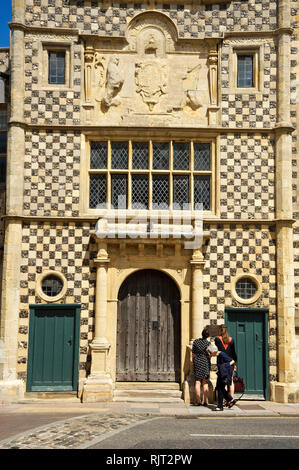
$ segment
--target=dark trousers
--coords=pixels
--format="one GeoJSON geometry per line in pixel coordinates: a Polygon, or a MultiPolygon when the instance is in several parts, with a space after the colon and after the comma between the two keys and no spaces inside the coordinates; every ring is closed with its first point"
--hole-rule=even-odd
{"type": "Polygon", "coordinates": [[[232,397],[225,388],[226,386],[226,384],[219,380],[219,378],[218,377],[216,386],[218,393],[218,408],[223,408],[223,397],[228,402],[232,401],[233,398],[232,397]]]}

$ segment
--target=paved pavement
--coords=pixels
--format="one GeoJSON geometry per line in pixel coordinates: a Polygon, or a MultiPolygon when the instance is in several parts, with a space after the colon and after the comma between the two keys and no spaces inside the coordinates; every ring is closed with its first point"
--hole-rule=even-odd
{"type": "Polygon", "coordinates": [[[112,435],[117,432],[136,426],[141,422],[163,416],[174,416],[187,419],[203,417],[275,417],[299,417],[299,404],[282,404],[265,401],[239,401],[233,408],[218,412],[214,412],[216,405],[212,404],[208,408],[189,405],[182,403],[123,402],[101,403],[81,403],[75,400],[62,402],[54,400],[28,400],[21,403],[0,406],[0,449],[86,449],[99,440],[112,435]]]}

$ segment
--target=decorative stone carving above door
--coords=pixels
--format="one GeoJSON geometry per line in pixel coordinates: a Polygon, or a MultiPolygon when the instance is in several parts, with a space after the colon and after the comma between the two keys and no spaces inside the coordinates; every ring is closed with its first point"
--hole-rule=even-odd
{"type": "Polygon", "coordinates": [[[218,101],[217,91],[218,63],[217,40],[179,40],[176,27],[169,17],[158,12],[148,11],[135,16],[128,25],[126,37],[121,40],[117,38],[104,39],[93,35],[81,35],[85,41],[85,101],[84,105],[86,122],[100,125],[129,126],[170,126],[199,127],[217,123],[218,101]],[[213,112],[213,123],[210,119],[211,108],[213,112]]]}

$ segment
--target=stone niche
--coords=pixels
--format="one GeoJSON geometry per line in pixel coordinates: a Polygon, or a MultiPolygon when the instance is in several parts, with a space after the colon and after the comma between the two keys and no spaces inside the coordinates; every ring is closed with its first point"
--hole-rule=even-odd
{"type": "Polygon", "coordinates": [[[135,16],[128,25],[125,38],[109,38],[90,35],[82,35],[85,45],[85,100],[83,104],[85,123],[106,126],[135,126],[204,127],[218,124],[218,55],[216,39],[202,40],[190,40],[178,39],[176,26],[166,15],[156,12],[146,12],[135,16]]]}

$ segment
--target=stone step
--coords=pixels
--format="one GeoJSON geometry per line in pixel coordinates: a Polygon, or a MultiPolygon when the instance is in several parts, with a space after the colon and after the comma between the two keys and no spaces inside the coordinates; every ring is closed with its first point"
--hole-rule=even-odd
{"type": "Polygon", "coordinates": [[[180,391],[180,384],[176,382],[121,382],[116,382],[115,387],[116,390],[175,390],[180,391]]]}
{"type": "Polygon", "coordinates": [[[77,395],[77,392],[68,392],[70,391],[65,392],[61,391],[57,392],[50,391],[52,392],[27,392],[24,394],[24,398],[18,401],[20,403],[43,403],[47,402],[56,403],[64,402],[67,403],[80,403],[80,399],[77,395]]]}
{"type": "Polygon", "coordinates": [[[24,397],[25,398],[29,398],[48,399],[73,399],[77,397],[77,392],[75,391],[42,391],[38,392],[25,392],[24,397]]]}
{"type": "Polygon", "coordinates": [[[153,398],[155,397],[150,398],[146,398],[136,397],[135,398],[127,396],[128,397],[117,397],[113,396],[113,402],[124,402],[145,403],[171,403],[175,404],[176,403],[183,404],[184,402],[182,398],[153,398]]]}
{"type": "Polygon", "coordinates": [[[134,389],[119,390],[115,390],[114,393],[113,401],[119,401],[150,402],[173,403],[179,403],[183,402],[182,397],[182,392],[179,390],[175,390],[167,389],[169,390],[145,389],[138,389],[134,388],[134,389]]]}

